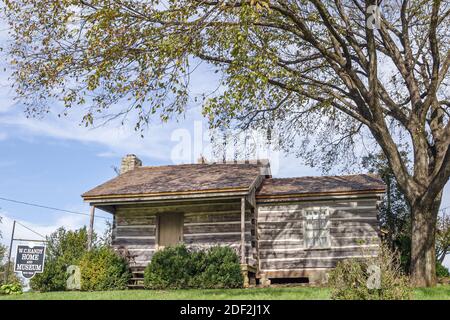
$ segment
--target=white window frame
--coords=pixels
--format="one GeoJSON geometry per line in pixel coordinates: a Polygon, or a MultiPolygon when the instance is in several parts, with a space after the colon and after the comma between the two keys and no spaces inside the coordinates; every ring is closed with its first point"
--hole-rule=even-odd
{"type": "Polygon", "coordinates": [[[303,210],[303,232],[304,249],[327,249],[331,248],[331,243],[330,228],[331,224],[330,217],[330,212],[329,208],[319,207],[311,207],[303,210]],[[323,244],[317,244],[315,239],[325,239],[323,244]],[[319,226],[322,225],[320,228],[314,228],[313,222],[318,222],[319,226]],[[308,235],[312,233],[312,236],[308,235]]]}

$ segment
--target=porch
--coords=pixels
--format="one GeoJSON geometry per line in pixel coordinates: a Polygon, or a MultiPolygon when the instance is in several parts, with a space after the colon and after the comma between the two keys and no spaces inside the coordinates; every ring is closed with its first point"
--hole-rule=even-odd
{"type": "Polygon", "coordinates": [[[257,262],[256,221],[254,205],[244,197],[195,200],[151,201],[140,203],[114,203],[93,205],[91,210],[92,218],[95,219],[95,210],[99,209],[111,213],[113,217],[113,223],[112,246],[128,259],[133,275],[130,288],[142,288],[144,270],[156,251],[168,246],[184,243],[189,248],[195,250],[204,249],[216,245],[232,247],[240,257],[241,268],[244,276],[244,285],[256,284],[257,262]]]}

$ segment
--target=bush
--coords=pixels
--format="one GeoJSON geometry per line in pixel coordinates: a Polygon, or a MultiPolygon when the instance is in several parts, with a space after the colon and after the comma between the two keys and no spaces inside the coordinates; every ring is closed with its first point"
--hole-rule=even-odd
{"type": "Polygon", "coordinates": [[[190,279],[195,275],[196,263],[190,263],[193,261],[191,252],[183,245],[172,246],[167,247],[154,253],[151,261],[144,271],[144,284],[146,288],[155,289],[173,289],[190,287],[189,286],[190,279]]]}
{"type": "Polygon", "coordinates": [[[100,247],[84,254],[79,263],[81,274],[81,289],[89,291],[112,290],[118,290],[125,289],[129,280],[131,277],[127,262],[124,258],[120,256],[109,247],[100,247]]]}
{"type": "Polygon", "coordinates": [[[0,286],[6,284],[13,284],[18,283],[22,286],[22,279],[17,275],[19,274],[14,272],[14,266],[12,262],[5,262],[5,264],[1,265],[0,266],[0,286]],[[7,276],[7,279],[4,278],[7,276]],[[7,269],[9,269],[8,271],[7,273],[7,269]]]}
{"type": "Polygon", "coordinates": [[[412,293],[408,278],[403,274],[401,265],[399,259],[387,247],[382,247],[377,257],[364,259],[348,259],[338,263],[335,269],[330,273],[329,282],[331,289],[331,298],[337,300],[398,300],[411,299],[412,293]],[[379,284],[376,283],[376,277],[374,277],[373,270],[379,268],[380,273],[379,284]]]}
{"type": "Polygon", "coordinates": [[[239,258],[233,249],[229,247],[225,247],[215,246],[206,251],[203,255],[203,259],[196,260],[202,262],[198,269],[198,274],[193,279],[192,286],[204,288],[237,288],[242,287],[243,282],[243,278],[240,267],[239,258]]]}
{"type": "Polygon", "coordinates": [[[61,291],[66,290],[66,282],[68,277],[67,268],[71,265],[78,265],[81,258],[87,250],[87,231],[85,227],[75,231],[68,231],[61,227],[53,233],[47,238],[47,245],[45,261],[45,267],[43,273],[36,274],[31,280],[30,283],[32,289],[38,291],[61,291]]]}
{"type": "Polygon", "coordinates": [[[1,285],[0,288],[0,294],[11,295],[22,294],[22,286],[20,282],[16,282],[14,283],[1,285]]]}
{"type": "Polygon", "coordinates": [[[125,259],[116,254],[106,246],[99,247],[99,243],[95,241],[96,237],[94,232],[94,245],[92,251],[88,252],[87,247],[88,240],[87,231],[85,227],[75,231],[68,231],[61,227],[47,238],[48,243],[46,253],[44,272],[33,277],[30,282],[31,288],[38,291],[62,291],[67,289],[67,280],[69,276],[67,272],[69,266],[74,265],[80,267],[82,286],[82,290],[99,290],[122,289],[126,287],[128,281],[131,276],[125,259]]]}
{"type": "Polygon", "coordinates": [[[450,277],[450,273],[448,269],[440,263],[438,261],[436,264],[436,275],[439,279],[440,278],[450,277]]]}
{"type": "Polygon", "coordinates": [[[67,266],[63,263],[57,259],[48,260],[46,259],[43,273],[36,274],[30,281],[30,285],[33,290],[42,292],[53,291],[62,291],[66,289],[66,282],[67,278],[66,271],[67,266]]]}
{"type": "Polygon", "coordinates": [[[242,286],[243,280],[240,268],[239,259],[236,253],[230,247],[213,247],[205,251],[192,251],[187,249],[185,245],[179,245],[172,247],[167,247],[162,250],[158,251],[154,254],[150,263],[145,270],[144,275],[144,284],[146,288],[153,289],[205,288],[236,288],[242,286]]]}

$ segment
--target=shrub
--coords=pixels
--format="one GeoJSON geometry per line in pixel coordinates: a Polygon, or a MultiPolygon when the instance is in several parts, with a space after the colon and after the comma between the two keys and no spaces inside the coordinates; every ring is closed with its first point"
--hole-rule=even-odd
{"type": "Polygon", "coordinates": [[[197,261],[201,261],[201,265],[198,266],[198,274],[193,279],[192,286],[204,288],[237,288],[242,287],[243,282],[243,278],[240,267],[239,258],[236,253],[232,248],[223,246],[216,246],[207,250],[202,256],[203,259],[197,259],[197,261]]]}
{"type": "MultiPolygon", "coordinates": [[[[5,267],[3,264],[3,260],[5,259],[6,247],[0,243],[0,272],[4,272],[3,271],[5,267]]],[[[1,233],[0,235],[0,240],[1,238],[1,233]]],[[[5,264],[6,266],[6,263],[5,264]]]]}
{"type": "Polygon", "coordinates": [[[402,268],[399,260],[396,255],[383,245],[377,257],[364,259],[349,259],[339,262],[335,269],[330,273],[329,282],[331,289],[331,298],[338,300],[398,300],[411,299],[412,293],[408,278],[402,272],[402,268]],[[371,280],[376,280],[372,270],[377,268],[380,270],[379,286],[371,280]]]}
{"type": "Polygon", "coordinates": [[[20,282],[16,282],[14,283],[1,285],[0,288],[0,294],[11,295],[22,294],[22,286],[20,282]]]}
{"type": "Polygon", "coordinates": [[[151,261],[144,271],[144,284],[146,288],[155,289],[172,289],[189,287],[190,280],[195,273],[196,264],[191,264],[192,256],[190,251],[183,245],[172,246],[167,247],[154,253],[151,261]]]}
{"type": "Polygon", "coordinates": [[[45,267],[43,273],[36,274],[30,281],[31,289],[39,291],[61,291],[66,290],[66,283],[68,276],[66,272],[68,267],[71,265],[78,265],[78,263],[86,251],[87,245],[87,231],[85,227],[75,231],[68,231],[61,227],[53,233],[47,238],[47,245],[45,263],[45,267]]]}
{"type": "Polygon", "coordinates": [[[436,275],[439,279],[440,278],[450,277],[450,273],[448,269],[440,263],[438,261],[436,264],[436,275]]]}
{"type": "Polygon", "coordinates": [[[22,281],[18,274],[14,272],[14,266],[12,262],[6,262],[2,265],[0,265],[0,286],[6,284],[13,284],[17,283],[22,284],[22,281]],[[8,277],[5,279],[6,275],[8,277]],[[7,269],[9,269],[8,271],[7,273],[7,269]]]}
{"type": "Polygon", "coordinates": [[[236,253],[230,247],[213,247],[205,251],[193,251],[188,249],[183,245],[178,245],[173,247],[167,247],[159,251],[154,254],[150,263],[145,270],[144,275],[144,284],[146,288],[155,289],[201,288],[234,288],[242,286],[243,280],[240,268],[239,259],[236,253]]]}
{"type": "Polygon", "coordinates": [[[30,281],[30,285],[32,289],[38,291],[42,292],[53,291],[62,291],[66,289],[66,282],[67,278],[66,271],[67,266],[57,259],[51,259],[53,260],[46,259],[43,273],[36,274],[30,281]]]}
{"type": "Polygon", "coordinates": [[[120,256],[109,247],[100,247],[85,253],[79,263],[81,274],[81,289],[89,291],[112,290],[118,290],[125,289],[129,280],[131,277],[127,262],[124,258],[120,256]]]}

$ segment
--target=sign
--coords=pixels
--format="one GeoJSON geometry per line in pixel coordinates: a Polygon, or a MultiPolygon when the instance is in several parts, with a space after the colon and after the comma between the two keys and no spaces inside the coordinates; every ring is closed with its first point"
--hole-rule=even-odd
{"type": "Polygon", "coordinates": [[[35,246],[32,247],[24,245],[17,245],[17,251],[15,261],[14,272],[21,272],[23,277],[30,279],[37,273],[42,273],[44,269],[45,253],[45,245],[35,246]]]}

